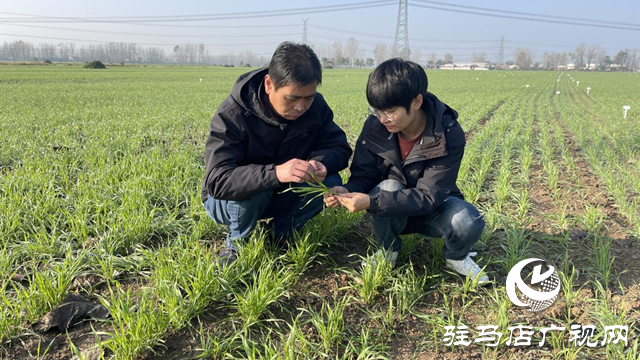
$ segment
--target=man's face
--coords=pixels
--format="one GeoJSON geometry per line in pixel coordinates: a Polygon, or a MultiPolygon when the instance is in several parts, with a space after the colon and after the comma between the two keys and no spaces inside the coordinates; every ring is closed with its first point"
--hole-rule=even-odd
{"type": "Polygon", "coordinates": [[[267,74],[265,77],[265,89],[272,107],[281,117],[287,120],[294,121],[304,114],[309,108],[313,102],[317,91],[317,83],[315,82],[305,86],[299,87],[292,85],[283,86],[276,90],[273,82],[267,74]]]}

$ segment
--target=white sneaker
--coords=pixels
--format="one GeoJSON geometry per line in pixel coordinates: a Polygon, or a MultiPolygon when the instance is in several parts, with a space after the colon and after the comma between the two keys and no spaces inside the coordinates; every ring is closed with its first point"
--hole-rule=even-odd
{"type": "Polygon", "coordinates": [[[471,257],[478,254],[475,252],[471,252],[467,254],[467,257],[461,260],[456,260],[446,259],[446,266],[451,269],[462,275],[467,276],[471,276],[473,279],[478,278],[478,284],[485,284],[491,281],[490,280],[487,275],[483,273],[482,269],[477,265],[471,257]]]}
{"type": "Polygon", "coordinates": [[[379,249],[376,253],[369,257],[364,259],[361,264],[363,268],[370,265],[374,267],[377,265],[377,259],[381,258],[384,252],[384,259],[391,264],[392,267],[394,267],[396,263],[398,256],[397,250],[392,252],[384,249],[379,249]]]}

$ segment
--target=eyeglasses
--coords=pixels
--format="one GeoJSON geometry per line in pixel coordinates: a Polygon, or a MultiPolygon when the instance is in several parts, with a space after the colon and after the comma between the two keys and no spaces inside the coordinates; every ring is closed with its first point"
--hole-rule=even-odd
{"type": "Polygon", "coordinates": [[[369,105],[368,110],[369,115],[373,115],[379,119],[383,119],[389,122],[393,122],[396,115],[395,113],[387,112],[374,109],[374,108],[370,106],[369,105]]]}

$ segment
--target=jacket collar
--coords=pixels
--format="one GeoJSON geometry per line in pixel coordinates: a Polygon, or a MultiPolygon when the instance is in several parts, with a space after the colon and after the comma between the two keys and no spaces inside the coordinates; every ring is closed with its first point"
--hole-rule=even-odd
{"type": "MultiPolygon", "coordinates": [[[[444,134],[442,121],[443,115],[446,111],[452,111],[455,119],[458,113],[443,103],[433,94],[427,93],[423,104],[423,109],[427,114],[427,120],[422,138],[414,147],[406,159],[407,163],[411,160],[426,160],[441,157],[447,155],[446,140],[444,134]]],[[[364,137],[378,145],[380,151],[379,155],[395,162],[401,163],[400,153],[396,134],[390,133],[379,121],[375,120],[373,128],[364,137]]]]}

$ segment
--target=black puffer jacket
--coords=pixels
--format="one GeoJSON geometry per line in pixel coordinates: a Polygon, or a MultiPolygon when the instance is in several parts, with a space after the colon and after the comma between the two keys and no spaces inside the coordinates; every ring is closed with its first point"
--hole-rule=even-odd
{"type": "Polygon", "coordinates": [[[457,121],[458,113],[430,93],[426,96],[422,107],[428,115],[423,138],[413,148],[404,162],[402,162],[396,134],[390,134],[375,116],[369,116],[357,141],[353,161],[350,168],[351,176],[345,187],[352,192],[368,193],[380,182],[387,179],[397,180],[408,188],[395,192],[381,191],[375,195],[371,196],[369,213],[380,216],[399,217],[423,216],[432,212],[449,196],[463,197],[456,184],[457,177],[465,147],[465,134],[457,121]]]}
{"type": "Polygon", "coordinates": [[[209,134],[206,144],[206,167],[202,189],[202,200],[205,201],[209,195],[217,199],[241,201],[262,192],[283,186],[277,179],[275,167],[294,158],[319,161],[326,166],[329,174],[334,174],[345,168],[352,153],[345,134],[333,121],[333,113],[319,92],[309,109],[295,121],[279,121],[268,114],[266,104],[262,104],[260,94],[263,81],[268,69],[263,68],[240,76],[231,93],[218,108],[211,121],[209,134]]]}

